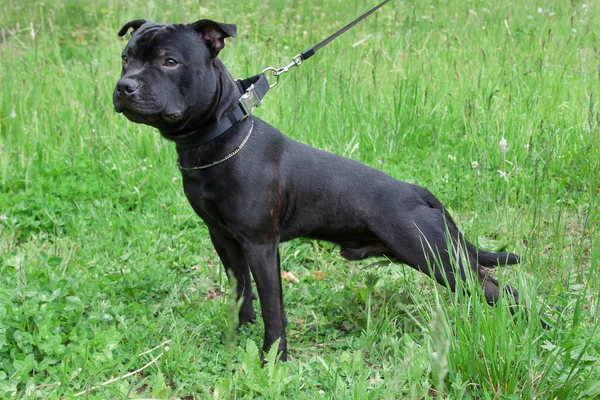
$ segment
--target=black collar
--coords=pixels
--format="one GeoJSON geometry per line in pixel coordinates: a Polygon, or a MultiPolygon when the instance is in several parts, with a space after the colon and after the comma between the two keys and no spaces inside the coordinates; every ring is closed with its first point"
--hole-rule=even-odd
{"type": "Polygon", "coordinates": [[[187,138],[176,143],[176,147],[180,149],[189,149],[198,147],[216,138],[227,131],[238,122],[248,117],[253,111],[257,107],[261,104],[261,100],[271,87],[265,75],[262,73],[243,80],[239,79],[236,82],[240,91],[244,93],[239,100],[237,105],[217,123],[192,132],[187,138]]]}

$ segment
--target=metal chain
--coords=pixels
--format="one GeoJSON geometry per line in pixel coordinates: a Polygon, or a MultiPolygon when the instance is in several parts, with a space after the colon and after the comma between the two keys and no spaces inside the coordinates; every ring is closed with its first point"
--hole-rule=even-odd
{"type": "Polygon", "coordinates": [[[209,164],[196,167],[184,167],[180,165],[182,164],[177,163],[178,168],[182,171],[190,171],[206,169],[226,161],[236,155],[244,146],[250,137],[252,133],[254,126],[254,121],[252,117],[250,117],[251,121],[251,126],[249,131],[247,135],[239,146],[231,153],[225,157],[209,164]]]}

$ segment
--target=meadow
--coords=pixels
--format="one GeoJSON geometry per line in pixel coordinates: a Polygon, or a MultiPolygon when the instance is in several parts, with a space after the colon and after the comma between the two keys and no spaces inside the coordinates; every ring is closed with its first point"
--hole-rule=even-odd
{"type": "Polygon", "coordinates": [[[497,270],[497,278],[518,288],[526,308],[512,316],[506,300],[490,309],[477,291],[470,297],[454,294],[409,267],[380,258],[348,263],[331,244],[304,239],[281,244],[290,359],[287,363],[275,362],[276,354],[269,353],[261,369],[262,323],[235,331],[236,303],[205,227],[189,206],[182,190],[174,146],[149,127],[133,124],[112,109],[112,91],[120,73],[120,55],[125,43],[116,32],[128,20],[143,18],[158,22],[191,22],[205,18],[238,25],[238,37],[229,40],[220,56],[235,77],[248,77],[269,66],[278,67],[376,4],[362,0],[297,1],[129,0],[2,0],[0,30],[0,398],[49,399],[67,398],[298,399],[600,399],[600,112],[600,3],[596,1],[460,1],[456,0],[394,1],[282,78],[255,113],[296,140],[366,163],[395,177],[427,187],[445,204],[466,236],[486,250],[520,253],[522,264],[497,270]],[[540,318],[551,326],[542,330],[540,318]]]}

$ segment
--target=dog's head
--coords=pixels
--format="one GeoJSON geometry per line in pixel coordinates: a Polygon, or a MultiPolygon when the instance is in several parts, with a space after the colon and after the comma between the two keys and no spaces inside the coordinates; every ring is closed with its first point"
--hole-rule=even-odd
{"type": "Polygon", "coordinates": [[[113,94],[113,100],[115,111],[123,113],[130,121],[146,124],[157,128],[166,136],[185,130],[186,126],[201,122],[218,101],[218,80],[216,68],[224,68],[221,63],[216,61],[216,57],[225,44],[224,38],[236,36],[236,26],[207,20],[200,20],[191,24],[178,24],[170,25],[153,23],[141,19],[128,22],[118,32],[119,36],[124,36],[129,30],[133,29],[131,38],[122,53],[122,72],[113,94]]]}

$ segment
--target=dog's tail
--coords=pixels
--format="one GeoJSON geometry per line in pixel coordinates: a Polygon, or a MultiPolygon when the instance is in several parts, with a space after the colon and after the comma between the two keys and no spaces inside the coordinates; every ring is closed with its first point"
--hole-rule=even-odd
{"type": "Polygon", "coordinates": [[[478,249],[471,243],[467,241],[467,248],[471,251],[475,251],[477,255],[477,259],[480,265],[491,268],[497,267],[499,265],[509,265],[518,264],[520,261],[520,257],[514,253],[506,252],[490,252],[478,249]]]}
{"type": "Polygon", "coordinates": [[[423,198],[429,206],[440,211],[443,215],[445,219],[448,231],[454,243],[464,243],[468,252],[474,256],[479,264],[482,266],[490,268],[494,268],[500,265],[509,265],[518,264],[520,261],[520,257],[515,254],[507,252],[490,252],[479,249],[472,243],[465,238],[459,230],[456,224],[446,209],[434,195],[426,189],[423,188],[424,192],[423,198]]]}

